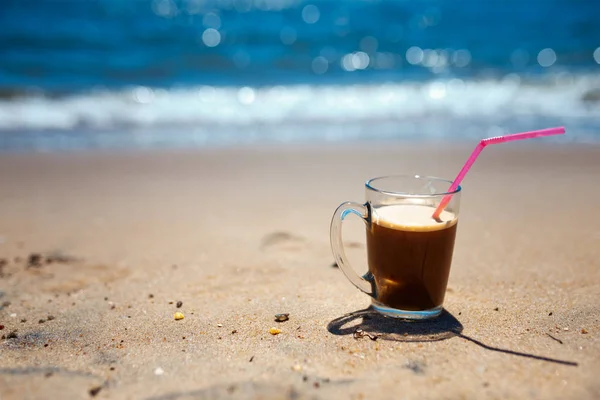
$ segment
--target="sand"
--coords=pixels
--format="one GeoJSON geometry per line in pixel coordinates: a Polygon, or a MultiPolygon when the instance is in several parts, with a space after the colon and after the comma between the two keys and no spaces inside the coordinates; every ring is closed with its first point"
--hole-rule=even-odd
{"type": "MultiPolygon", "coordinates": [[[[12,154],[0,156],[0,257],[6,260],[0,279],[0,335],[0,399],[84,398],[145,399],[295,398],[404,399],[561,398],[596,399],[600,397],[600,216],[600,147],[528,145],[508,144],[485,151],[465,180],[454,258],[443,316],[435,322],[409,323],[379,317],[366,310],[370,299],[353,287],[332,263],[328,234],[331,214],[345,200],[363,201],[363,182],[370,177],[402,172],[435,175],[452,179],[473,146],[444,147],[433,144],[302,147],[143,153],[12,154]],[[378,339],[352,337],[357,326],[378,339]],[[288,322],[274,322],[276,313],[290,313],[288,322]],[[186,316],[182,321],[173,319],[177,310],[186,316]],[[271,326],[282,330],[277,336],[269,333],[271,326]]],[[[348,222],[344,232],[350,258],[358,270],[365,271],[364,227],[357,218],[348,222]]]]}

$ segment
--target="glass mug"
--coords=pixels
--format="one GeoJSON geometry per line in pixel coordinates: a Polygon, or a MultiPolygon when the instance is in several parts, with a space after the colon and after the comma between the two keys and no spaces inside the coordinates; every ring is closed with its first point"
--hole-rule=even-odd
{"type": "Polygon", "coordinates": [[[366,203],[345,202],[336,209],[331,222],[330,235],[332,251],[338,266],[349,280],[360,290],[372,297],[372,308],[385,315],[407,319],[425,319],[437,317],[441,313],[451,265],[458,220],[461,190],[460,186],[453,192],[446,192],[453,182],[433,177],[414,175],[398,175],[373,178],[365,183],[366,203]],[[368,261],[368,272],[360,277],[349,264],[343,248],[342,233],[342,222],[351,213],[360,216],[366,224],[366,237],[368,261]],[[451,195],[451,199],[437,220],[431,216],[445,195],[451,195]]]}

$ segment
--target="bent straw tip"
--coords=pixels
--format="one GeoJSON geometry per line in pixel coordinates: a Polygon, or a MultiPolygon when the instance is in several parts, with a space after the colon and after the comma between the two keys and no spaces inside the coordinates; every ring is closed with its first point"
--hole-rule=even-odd
{"type": "Polygon", "coordinates": [[[548,136],[553,135],[562,134],[566,133],[566,130],[564,126],[558,126],[560,127],[555,127],[543,129],[535,131],[532,131],[531,133],[540,135],[541,136],[548,136]]]}

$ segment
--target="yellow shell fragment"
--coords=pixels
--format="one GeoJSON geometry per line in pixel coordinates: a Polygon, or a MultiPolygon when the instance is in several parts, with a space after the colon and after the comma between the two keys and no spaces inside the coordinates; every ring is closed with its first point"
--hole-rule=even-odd
{"type": "Polygon", "coordinates": [[[269,329],[269,333],[273,335],[277,335],[277,334],[281,333],[281,330],[277,328],[273,327],[269,329]]]}
{"type": "Polygon", "coordinates": [[[176,312],[174,315],[174,319],[177,320],[185,319],[184,318],[184,314],[180,312],[176,312]]]}

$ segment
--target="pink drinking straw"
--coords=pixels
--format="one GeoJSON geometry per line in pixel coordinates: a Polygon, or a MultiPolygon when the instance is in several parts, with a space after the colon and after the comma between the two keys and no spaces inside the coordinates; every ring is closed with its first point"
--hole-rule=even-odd
{"type": "MultiPolygon", "coordinates": [[[[466,162],[449,188],[447,193],[451,193],[456,190],[467,173],[481,152],[487,145],[503,143],[511,141],[561,134],[565,133],[564,127],[556,127],[539,130],[494,137],[481,140],[472,153],[466,162]]],[[[439,216],[451,200],[452,194],[445,195],[432,216],[435,220],[439,220],[439,216]]]]}

